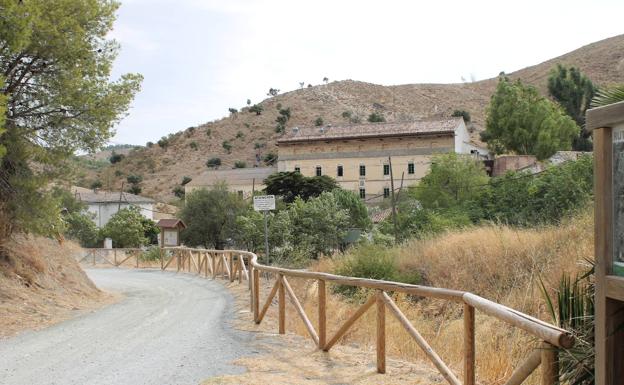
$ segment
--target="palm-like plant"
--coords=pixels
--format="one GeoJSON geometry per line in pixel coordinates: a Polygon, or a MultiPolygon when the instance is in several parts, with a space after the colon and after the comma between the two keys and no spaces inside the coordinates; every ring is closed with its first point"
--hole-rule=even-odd
{"type": "Polygon", "coordinates": [[[590,262],[590,269],[584,274],[573,279],[565,273],[561,278],[556,294],[555,302],[540,280],[542,290],[547,307],[555,323],[561,327],[574,333],[576,340],[575,346],[570,349],[563,349],[560,353],[560,378],[562,382],[571,385],[591,385],[595,384],[594,373],[594,357],[595,353],[594,342],[594,294],[595,290],[593,281],[594,269],[593,262],[590,262]]]}
{"type": "Polygon", "coordinates": [[[609,88],[599,89],[594,97],[591,102],[591,108],[601,107],[606,105],[624,101],[624,85],[617,85],[609,88]]]}

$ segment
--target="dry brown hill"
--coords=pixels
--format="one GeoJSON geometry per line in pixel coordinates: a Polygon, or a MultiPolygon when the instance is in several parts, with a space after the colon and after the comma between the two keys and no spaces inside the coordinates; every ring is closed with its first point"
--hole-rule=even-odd
{"type": "MultiPolygon", "coordinates": [[[[414,119],[436,116],[449,116],[456,108],[469,111],[477,130],[484,124],[486,106],[498,80],[494,78],[471,83],[453,84],[416,84],[392,86],[385,86],[350,80],[335,82],[289,92],[267,99],[260,103],[265,108],[261,115],[249,112],[247,107],[230,117],[203,124],[172,135],[167,148],[161,148],[157,145],[131,151],[123,161],[100,171],[97,176],[92,173],[82,180],[86,184],[98,177],[107,188],[118,188],[129,173],[143,176],[143,194],[166,201],[173,199],[172,189],[180,182],[183,176],[195,177],[206,170],[206,160],[215,157],[222,158],[222,168],[232,167],[236,161],[244,161],[250,168],[268,153],[277,151],[275,143],[279,135],[275,131],[278,108],[290,108],[292,116],[286,127],[312,125],[319,116],[325,124],[344,123],[347,119],[342,115],[347,111],[365,121],[367,116],[374,111],[382,113],[388,121],[414,119]],[[225,140],[233,146],[229,154],[223,146],[225,140]]],[[[624,82],[624,34],[591,44],[564,55],[508,75],[513,78],[517,78],[534,85],[545,93],[548,74],[557,62],[577,66],[598,85],[624,82]]]]}

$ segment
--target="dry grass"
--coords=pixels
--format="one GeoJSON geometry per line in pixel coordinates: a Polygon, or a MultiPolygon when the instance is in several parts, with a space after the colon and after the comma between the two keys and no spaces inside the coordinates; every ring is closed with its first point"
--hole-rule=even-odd
{"type": "Polygon", "coordinates": [[[5,242],[0,248],[0,337],[10,336],[26,329],[37,329],[71,317],[77,311],[92,309],[115,300],[111,296],[98,290],[81,269],[74,257],[82,252],[81,248],[73,242],[65,242],[61,245],[57,241],[45,238],[17,235],[5,242]]]}
{"type": "MultiPolygon", "coordinates": [[[[583,260],[593,256],[593,217],[589,212],[560,225],[535,229],[515,229],[504,226],[487,226],[450,233],[428,240],[411,242],[394,250],[401,265],[422,270],[430,285],[469,291],[549,321],[537,283],[539,277],[553,287],[563,271],[574,273],[583,269],[583,260]]],[[[502,384],[537,342],[524,332],[477,312],[477,377],[484,384],[502,384]]],[[[462,373],[462,351],[463,327],[460,306],[443,301],[426,299],[415,303],[402,296],[395,297],[396,302],[425,338],[458,375],[462,373]]],[[[389,315],[387,320],[388,352],[391,356],[407,360],[426,359],[421,351],[396,320],[389,315]]],[[[362,346],[375,346],[375,312],[371,309],[346,336],[342,343],[356,343],[362,346]]],[[[358,304],[349,302],[339,295],[328,295],[328,327],[330,335],[354,312],[358,304]]],[[[310,317],[316,325],[316,284],[298,279],[289,279],[310,317]]],[[[287,329],[301,335],[308,334],[293,308],[289,304],[287,329]]],[[[314,270],[332,271],[336,260],[326,259],[313,266],[314,270]]],[[[276,309],[271,309],[268,316],[275,317],[276,309]]],[[[534,374],[529,383],[536,383],[537,378],[534,374]]]]}

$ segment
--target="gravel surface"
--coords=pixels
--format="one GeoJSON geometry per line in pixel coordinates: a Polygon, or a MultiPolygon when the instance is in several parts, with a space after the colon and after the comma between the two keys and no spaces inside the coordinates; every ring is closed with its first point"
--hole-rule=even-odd
{"type": "Polygon", "coordinates": [[[86,272],[101,290],[123,293],[124,299],[118,303],[37,332],[26,332],[16,337],[0,341],[0,385],[46,384],[63,385],[67,384],[116,385],[160,384],[175,385],[196,384],[212,376],[241,373],[244,369],[230,364],[232,360],[252,353],[252,334],[234,330],[229,326],[233,316],[232,296],[217,282],[188,275],[148,270],[94,269],[86,272]]]}

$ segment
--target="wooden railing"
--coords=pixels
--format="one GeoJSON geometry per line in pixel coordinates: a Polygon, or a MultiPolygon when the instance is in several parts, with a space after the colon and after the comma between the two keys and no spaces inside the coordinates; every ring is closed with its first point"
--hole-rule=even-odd
{"type": "Polygon", "coordinates": [[[378,280],[342,276],[325,273],[291,269],[262,265],[254,253],[235,250],[211,250],[176,247],[161,249],[160,269],[165,270],[175,262],[176,270],[192,272],[215,279],[219,277],[240,283],[244,280],[248,281],[251,297],[250,303],[255,323],[261,323],[277,294],[278,318],[278,332],[283,335],[286,331],[286,295],[304,323],[310,337],[320,350],[329,351],[347,332],[356,321],[372,307],[376,307],[376,349],[377,369],[379,373],[386,373],[386,310],[398,320],[449,384],[462,385],[459,379],[403,313],[387,292],[400,293],[455,302],[463,305],[464,332],[463,351],[463,385],[471,385],[475,385],[475,311],[479,311],[520,329],[539,339],[540,343],[514,371],[504,385],[520,385],[541,365],[541,385],[552,385],[559,382],[558,348],[569,349],[574,345],[574,337],[567,331],[535,318],[468,292],[378,280]],[[371,289],[373,292],[365,303],[332,335],[327,334],[327,283],[371,289]],[[317,281],[318,289],[317,331],[314,327],[289,282],[287,278],[300,278],[317,281]],[[276,279],[262,305],[260,297],[261,272],[263,279],[276,279]]]}

